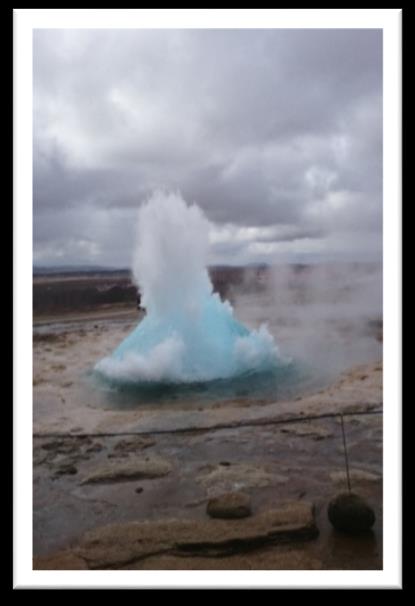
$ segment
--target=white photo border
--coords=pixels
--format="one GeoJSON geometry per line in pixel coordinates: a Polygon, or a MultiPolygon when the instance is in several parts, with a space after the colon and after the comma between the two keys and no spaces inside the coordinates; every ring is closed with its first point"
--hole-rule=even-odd
{"type": "Polygon", "coordinates": [[[401,31],[402,9],[80,9],[13,9],[14,57],[14,299],[14,470],[14,543],[13,588],[271,588],[400,588],[402,583],[401,456],[402,419],[401,414],[401,267],[401,106],[401,31]],[[38,28],[121,28],[215,28],[248,29],[309,28],[374,28],[383,30],[383,167],[383,224],[388,227],[383,232],[384,359],[384,568],[377,571],[68,571],[33,571],[32,566],[32,130],[32,31],[38,28]]]}

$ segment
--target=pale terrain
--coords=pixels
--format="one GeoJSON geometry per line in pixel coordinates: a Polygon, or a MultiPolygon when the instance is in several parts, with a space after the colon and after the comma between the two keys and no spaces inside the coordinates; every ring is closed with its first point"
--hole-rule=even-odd
{"type": "Polygon", "coordinates": [[[298,335],[311,334],[301,346],[325,372],[316,373],[316,380],[298,386],[296,393],[272,397],[241,392],[214,399],[202,392],[168,399],[141,399],[102,390],[92,380],[91,370],[96,362],[109,353],[129,333],[143,314],[130,305],[109,305],[98,310],[46,315],[35,318],[33,368],[34,568],[63,569],[382,569],[382,350],[380,330],[363,330],[364,323],[343,318],[328,335],[322,333],[319,320],[297,327],[296,319],[271,316],[272,301],[253,304],[259,297],[248,293],[244,299],[233,301],[237,315],[248,325],[255,327],[264,315],[282,350],[295,356],[294,343],[298,346],[298,335]],[[327,518],[327,505],[333,496],[347,489],[340,416],[344,416],[352,490],[363,496],[375,511],[376,521],[373,530],[362,536],[346,536],[333,530],[327,518]],[[208,500],[224,493],[241,491],[252,499],[252,516],[240,520],[211,519],[206,512],[208,500]],[[315,333],[325,346],[316,347],[315,333]]]}

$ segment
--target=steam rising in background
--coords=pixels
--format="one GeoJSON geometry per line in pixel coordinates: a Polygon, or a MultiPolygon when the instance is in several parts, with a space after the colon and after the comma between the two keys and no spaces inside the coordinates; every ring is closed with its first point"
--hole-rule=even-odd
{"type": "Polygon", "coordinates": [[[275,371],[276,367],[285,368],[289,359],[296,365],[305,365],[316,381],[330,378],[349,367],[381,358],[382,310],[380,268],[372,264],[281,265],[253,267],[244,270],[239,285],[231,280],[231,287],[222,299],[215,293],[206,266],[209,248],[209,223],[199,207],[186,204],[181,195],[158,191],[139,209],[133,267],[133,274],[141,294],[141,303],[146,309],[146,316],[109,357],[103,359],[95,366],[98,373],[113,382],[136,384],[149,382],[194,383],[239,377],[247,373],[275,371]],[[228,301],[228,296],[233,302],[236,313],[228,301]]]}
{"type": "Polygon", "coordinates": [[[379,264],[338,263],[302,266],[276,264],[266,269],[259,280],[255,269],[246,269],[242,283],[232,288],[229,294],[238,317],[248,325],[254,327],[266,318],[270,332],[277,337],[280,349],[284,354],[306,362],[319,377],[330,379],[339,373],[356,365],[382,360],[382,269],[379,264]]]}

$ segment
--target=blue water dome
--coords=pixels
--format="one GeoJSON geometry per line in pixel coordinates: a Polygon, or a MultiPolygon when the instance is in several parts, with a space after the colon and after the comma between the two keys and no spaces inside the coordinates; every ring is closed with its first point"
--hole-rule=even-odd
{"type": "Polygon", "coordinates": [[[95,371],[102,377],[114,383],[136,384],[153,382],[188,383],[233,378],[245,374],[275,369],[279,362],[278,349],[265,324],[256,330],[250,330],[236,319],[231,305],[214,292],[206,267],[209,244],[209,223],[200,208],[195,205],[188,206],[180,195],[157,192],[139,210],[137,232],[137,244],[134,255],[133,274],[142,294],[142,303],[146,309],[146,315],[137,326],[110,355],[96,364],[95,371]]]}

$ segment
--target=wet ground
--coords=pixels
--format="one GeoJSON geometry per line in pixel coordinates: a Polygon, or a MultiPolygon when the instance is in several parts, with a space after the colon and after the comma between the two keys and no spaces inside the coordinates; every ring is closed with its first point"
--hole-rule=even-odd
{"type": "Polygon", "coordinates": [[[339,417],[272,425],[240,427],[228,429],[128,436],[34,438],[34,555],[45,555],[68,546],[86,531],[101,525],[135,520],[186,519],[205,519],[207,499],[224,492],[241,490],[251,496],[254,514],[275,507],[288,500],[307,500],[315,504],[317,525],[320,532],[318,539],[303,546],[305,556],[318,560],[323,568],[348,569],[382,568],[382,414],[345,416],[345,423],[353,491],[365,497],[374,508],[377,519],[372,533],[356,539],[340,535],[332,530],[327,520],[326,508],[331,497],[347,489],[344,458],[339,417]],[[141,460],[149,462],[167,461],[172,469],[162,477],[143,479],[103,478],[93,483],[84,483],[90,475],[108,467],[122,470],[126,462],[141,460]]]}
{"type": "MultiPolygon", "coordinates": [[[[319,537],[290,546],[268,546],[249,554],[220,559],[160,557],[146,559],[139,566],[151,568],[264,568],[281,567],[339,569],[378,569],[382,566],[382,365],[378,362],[381,345],[369,333],[360,350],[359,362],[369,357],[373,362],[348,369],[344,360],[344,374],[322,373],[297,385],[295,390],[276,399],[257,393],[231,393],[225,398],[212,398],[201,392],[170,399],[114,399],[113,395],[95,387],[89,373],[95,362],[112,350],[138,321],[137,312],[124,310],[111,314],[46,320],[34,325],[34,483],[33,546],[34,556],[46,556],[75,544],[84,532],[103,525],[141,520],[183,519],[206,520],[206,502],[213,496],[229,491],[243,491],[251,496],[254,516],[292,500],[313,502],[319,537]],[[337,533],[329,525],[326,510],[330,498],[347,489],[340,419],[340,413],[344,416],[353,491],[365,497],[375,511],[376,519],[373,531],[362,537],[349,537],[337,533]],[[295,549],[295,558],[285,560],[280,557],[295,549]]],[[[336,332],[331,345],[341,337],[336,332]]],[[[347,331],[341,338],[349,340],[347,331]]]]}

